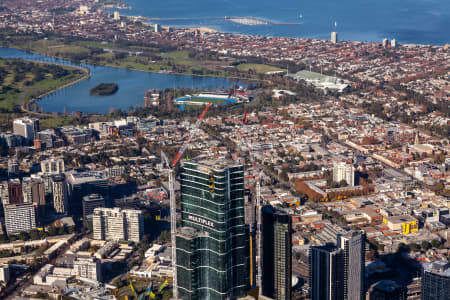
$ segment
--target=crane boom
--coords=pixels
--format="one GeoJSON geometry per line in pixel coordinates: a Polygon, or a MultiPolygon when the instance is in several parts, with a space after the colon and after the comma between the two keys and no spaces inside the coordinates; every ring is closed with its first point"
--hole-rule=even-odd
{"type": "Polygon", "coordinates": [[[176,165],[187,148],[189,144],[192,139],[196,134],[198,130],[198,128],[203,120],[208,110],[212,103],[208,103],[200,115],[195,124],[193,128],[190,132],[189,135],[177,153],[171,165],[171,169],[172,168],[176,165]]]}
{"type": "Polygon", "coordinates": [[[245,125],[247,120],[248,114],[248,112],[245,112],[242,122],[243,125],[245,125]]]}

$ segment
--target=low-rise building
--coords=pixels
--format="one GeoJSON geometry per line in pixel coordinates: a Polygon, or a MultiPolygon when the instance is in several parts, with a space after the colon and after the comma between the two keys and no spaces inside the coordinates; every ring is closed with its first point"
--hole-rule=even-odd
{"type": "Polygon", "coordinates": [[[78,255],[74,261],[73,271],[72,275],[80,277],[97,281],[101,281],[102,277],[101,270],[101,262],[97,258],[88,256],[82,256],[78,255]]]}
{"type": "Polygon", "coordinates": [[[413,233],[418,231],[419,227],[418,221],[414,217],[406,215],[402,215],[400,216],[388,216],[383,218],[383,222],[387,225],[390,230],[401,233],[402,234],[408,234],[413,233]]]}

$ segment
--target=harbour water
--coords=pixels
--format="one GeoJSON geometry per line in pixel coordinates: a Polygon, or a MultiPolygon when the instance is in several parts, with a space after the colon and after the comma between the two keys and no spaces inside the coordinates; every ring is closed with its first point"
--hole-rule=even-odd
{"type": "MultiPolygon", "coordinates": [[[[46,112],[63,112],[65,108],[67,112],[79,111],[92,113],[96,112],[101,113],[109,112],[110,108],[127,110],[131,106],[139,105],[142,106],[145,92],[149,89],[160,89],[184,87],[184,88],[213,89],[231,86],[234,82],[225,78],[201,76],[194,76],[152,73],[108,67],[82,64],[76,66],[80,66],[90,70],[91,74],[90,78],[45,96],[36,103],[46,112]],[[106,83],[117,83],[120,89],[114,95],[108,96],[93,96],[89,94],[90,89],[103,82],[106,83]]],[[[69,65],[73,65],[70,61],[57,59],[50,57],[33,53],[29,53],[21,50],[8,48],[0,48],[0,58],[18,58],[37,61],[69,65]]]]}
{"type": "Polygon", "coordinates": [[[181,20],[154,21],[163,25],[184,26],[203,26],[222,31],[267,36],[281,36],[307,38],[330,39],[330,31],[338,31],[341,39],[348,40],[371,41],[380,41],[384,38],[395,38],[401,43],[431,44],[442,45],[450,42],[450,0],[444,0],[328,0],[305,1],[295,0],[218,0],[214,1],[206,0],[195,0],[191,1],[177,0],[156,1],[152,0],[123,0],[127,5],[131,6],[131,10],[122,10],[120,14],[133,15],[140,15],[153,18],[180,18],[181,20]],[[221,18],[226,16],[247,17],[254,17],[272,21],[276,23],[296,23],[296,25],[287,25],[267,24],[251,26],[234,22],[221,18]],[[333,27],[336,21],[337,27],[333,27]]]}

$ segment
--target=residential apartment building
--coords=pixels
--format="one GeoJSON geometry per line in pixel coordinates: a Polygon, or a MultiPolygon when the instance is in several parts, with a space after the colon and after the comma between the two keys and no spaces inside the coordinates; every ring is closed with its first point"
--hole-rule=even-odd
{"type": "Polygon", "coordinates": [[[338,162],[340,163],[335,163],[333,167],[333,181],[338,183],[344,180],[349,186],[355,186],[354,168],[353,165],[344,163],[345,162],[338,162]]]}
{"type": "Polygon", "coordinates": [[[8,283],[10,279],[10,272],[9,265],[7,264],[1,264],[0,267],[0,281],[5,282],[3,283],[8,283]]]}
{"type": "Polygon", "coordinates": [[[143,215],[141,211],[137,210],[114,208],[95,208],[93,216],[93,232],[94,230],[93,238],[99,240],[124,240],[133,241],[137,243],[140,241],[144,233],[144,228],[143,215]]]}
{"type": "Polygon", "coordinates": [[[31,201],[35,206],[37,209],[37,216],[44,216],[46,213],[46,206],[47,204],[45,192],[45,186],[44,181],[40,178],[33,178],[32,176],[31,185],[31,201]]]}
{"type": "Polygon", "coordinates": [[[6,230],[8,234],[16,234],[24,231],[28,231],[36,228],[36,222],[35,207],[31,202],[26,204],[10,204],[5,206],[5,222],[6,230]]]}
{"type": "Polygon", "coordinates": [[[44,160],[40,162],[41,168],[41,172],[45,173],[46,174],[57,174],[64,173],[65,169],[64,164],[64,160],[60,158],[58,159],[51,158],[51,159],[44,160]]]}
{"type": "Polygon", "coordinates": [[[399,285],[395,282],[391,280],[380,280],[370,286],[366,294],[366,300],[407,300],[407,288],[399,285]]]}
{"type": "Polygon", "coordinates": [[[19,204],[23,203],[22,185],[19,179],[13,179],[8,181],[8,204],[19,204]]]}
{"type": "Polygon", "coordinates": [[[342,272],[339,271],[343,268],[342,250],[337,248],[334,244],[328,244],[323,246],[312,246],[309,251],[309,274],[310,296],[311,300],[338,300],[343,299],[343,291],[341,287],[343,284],[342,272]]]}
{"type": "Polygon", "coordinates": [[[292,223],[290,215],[286,211],[267,205],[262,208],[262,287],[262,295],[277,300],[289,300],[292,296],[291,286],[292,276],[292,223]]]}
{"type": "Polygon", "coordinates": [[[321,246],[311,246],[309,253],[309,283],[311,290],[311,300],[339,300],[343,299],[354,300],[361,300],[365,298],[364,279],[365,281],[365,234],[361,231],[353,231],[345,234],[339,234],[337,238],[336,244],[331,243],[321,246]]]}
{"type": "Polygon", "coordinates": [[[67,187],[65,178],[64,174],[58,174],[60,175],[55,175],[50,178],[51,182],[53,198],[53,206],[56,213],[63,214],[67,214],[69,210],[68,198],[67,187]]]}
{"type": "Polygon", "coordinates": [[[337,241],[337,246],[343,250],[344,268],[343,281],[344,279],[344,299],[353,300],[360,300],[364,298],[365,292],[364,282],[365,278],[365,243],[366,239],[364,231],[352,231],[344,235],[339,235],[337,241]]]}
{"type": "Polygon", "coordinates": [[[13,122],[13,133],[21,136],[28,140],[33,140],[35,136],[35,135],[39,130],[39,119],[25,117],[23,118],[15,119],[13,122]]]}
{"type": "Polygon", "coordinates": [[[423,264],[422,277],[422,300],[446,300],[450,299],[450,263],[442,261],[435,261],[435,262],[423,264]]]}

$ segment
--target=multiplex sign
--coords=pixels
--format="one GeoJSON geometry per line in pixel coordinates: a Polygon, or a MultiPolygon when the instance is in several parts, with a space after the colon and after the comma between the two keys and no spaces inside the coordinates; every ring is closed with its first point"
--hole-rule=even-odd
{"type": "Polygon", "coordinates": [[[196,216],[188,214],[187,215],[187,219],[190,221],[199,225],[206,226],[211,228],[215,228],[215,226],[214,222],[211,221],[203,218],[201,217],[196,216]]]}

